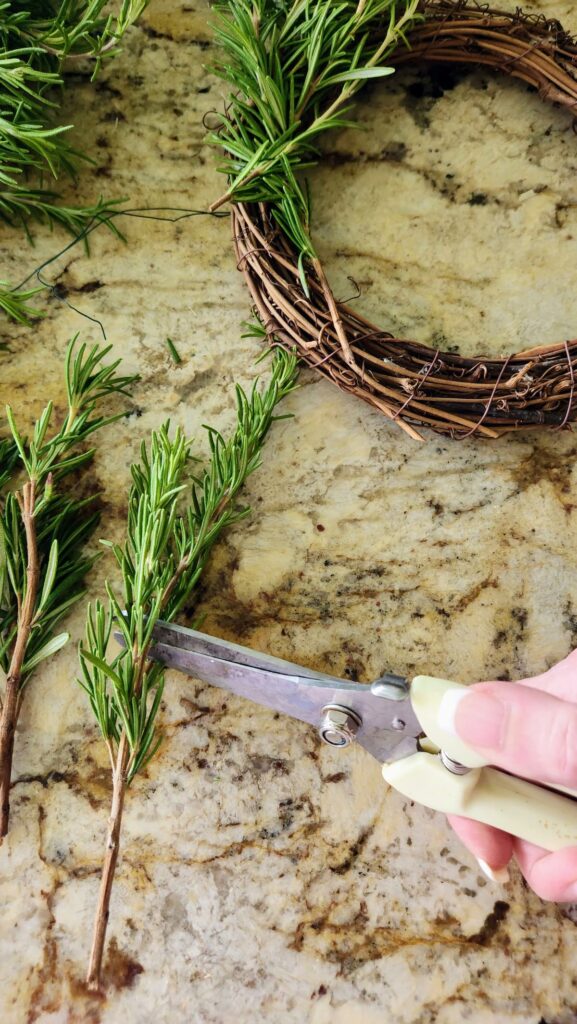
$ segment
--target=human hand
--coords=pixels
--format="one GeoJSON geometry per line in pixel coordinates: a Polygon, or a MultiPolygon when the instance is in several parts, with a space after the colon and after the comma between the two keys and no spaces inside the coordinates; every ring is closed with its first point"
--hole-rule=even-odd
{"type": "MultiPolygon", "coordinates": [[[[485,756],[490,764],[522,777],[553,786],[563,786],[577,791],[577,650],[544,674],[517,682],[490,682],[475,684],[465,691],[458,701],[449,701],[441,711],[443,725],[485,756]]],[[[513,855],[529,885],[542,899],[563,902],[577,901],[577,846],[552,853],[502,831],[462,817],[450,816],[449,821],[457,834],[478,860],[483,871],[493,880],[503,882],[508,880],[507,866],[513,855]]]]}

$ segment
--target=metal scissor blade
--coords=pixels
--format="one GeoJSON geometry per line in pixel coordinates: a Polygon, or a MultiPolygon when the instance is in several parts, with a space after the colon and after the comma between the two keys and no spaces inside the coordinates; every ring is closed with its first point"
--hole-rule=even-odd
{"type": "Polygon", "coordinates": [[[334,679],[335,683],[341,684],[341,680],[336,677],[332,677],[263,652],[258,652],[235,643],[175,624],[159,621],[155,626],[153,635],[156,644],[164,644],[197,654],[201,654],[253,668],[259,668],[282,674],[297,675],[302,678],[319,679],[334,679]]]}
{"type": "Polygon", "coordinates": [[[389,760],[416,751],[421,728],[408,696],[408,684],[396,677],[396,687],[379,681],[370,686],[327,676],[283,660],[184,627],[166,623],[158,623],[153,633],[155,642],[150,652],[150,656],[170,667],[274,710],[319,727],[326,705],[337,705],[349,709],[361,720],[356,740],[379,761],[389,760]]]}

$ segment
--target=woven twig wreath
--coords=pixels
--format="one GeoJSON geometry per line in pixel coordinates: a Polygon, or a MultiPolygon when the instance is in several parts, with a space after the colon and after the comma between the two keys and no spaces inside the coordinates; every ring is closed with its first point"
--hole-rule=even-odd
{"type": "MultiPolygon", "coordinates": [[[[560,429],[577,417],[576,369],[577,340],[535,347],[502,358],[464,357],[391,335],[333,297],[319,260],[306,270],[310,297],[304,293],[295,251],[265,205],[235,203],[232,208],[233,237],[238,260],[269,341],[296,349],[304,361],[344,390],[354,394],[381,411],[415,438],[420,438],[419,425],[457,438],[474,434],[492,439],[512,430],[541,426],[560,429]]],[[[424,21],[410,31],[408,48],[399,48],[388,62],[394,65],[431,61],[446,63],[484,65],[534,85],[543,99],[562,104],[577,114],[577,42],[556,22],[522,12],[506,13],[473,3],[432,0],[423,4],[424,21]]]]}

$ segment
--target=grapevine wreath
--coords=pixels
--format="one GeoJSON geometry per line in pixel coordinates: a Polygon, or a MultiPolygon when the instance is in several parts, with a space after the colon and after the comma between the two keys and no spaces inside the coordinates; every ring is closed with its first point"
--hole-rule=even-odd
{"type": "Polygon", "coordinates": [[[211,137],[223,151],[228,188],[212,207],[231,201],[233,237],[238,263],[248,284],[262,333],[269,342],[296,349],[305,362],[339,386],[382,411],[413,437],[420,439],[419,426],[457,437],[473,435],[494,438],[514,429],[539,427],[562,428],[577,417],[576,385],[577,340],[537,346],[501,358],[467,357],[397,337],[376,326],[346,304],[335,299],[311,240],[309,195],[301,172],[318,159],[317,138],[328,129],[350,124],[351,100],[367,79],[382,77],[411,62],[482,65],[528,82],[545,99],[565,106],[577,116],[577,42],[557,21],[518,10],[510,14],[470,0],[293,0],[227,0],[217,11],[217,37],[225,55],[217,71],[232,88],[229,105],[211,137]]]}

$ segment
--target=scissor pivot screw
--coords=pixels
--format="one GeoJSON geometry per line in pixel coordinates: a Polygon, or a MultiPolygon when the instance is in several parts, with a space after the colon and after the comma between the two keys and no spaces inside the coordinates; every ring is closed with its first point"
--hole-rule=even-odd
{"type": "Polygon", "coordinates": [[[329,745],[337,747],[344,747],[353,742],[362,724],[362,719],[352,710],[339,705],[327,705],[323,710],[319,733],[322,740],[329,745]]]}

